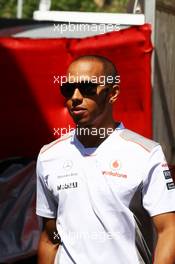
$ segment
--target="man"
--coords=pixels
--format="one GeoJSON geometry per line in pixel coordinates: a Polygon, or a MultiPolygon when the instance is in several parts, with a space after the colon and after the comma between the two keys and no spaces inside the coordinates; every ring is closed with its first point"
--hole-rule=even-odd
{"type": "MultiPolygon", "coordinates": [[[[39,155],[37,165],[37,214],[44,218],[44,230],[41,236],[38,252],[38,264],[50,264],[54,263],[65,264],[107,264],[125,264],[152,263],[153,256],[151,256],[145,240],[140,231],[140,227],[146,228],[133,210],[133,201],[137,193],[141,194],[141,203],[147,211],[155,226],[158,236],[154,259],[154,264],[171,264],[175,263],[175,203],[175,188],[163,154],[159,144],[124,128],[121,123],[116,123],[112,116],[112,104],[117,100],[119,93],[119,87],[116,81],[117,72],[113,64],[104,57],[94,56],[84,56],[75,60],[69,67],[67,74],[69,81],[61,86],[61,91],[65,99],[68,110],[77,125],[76,130],[55,141],[42,149],[39,155]],[[105,76],[105,81],[100,83],[101,76],[105,76]],[[105,133],[101,134],[102,128],[105,133]]],[[[140,203],[138,198],[135,203],[140,203]]]]}

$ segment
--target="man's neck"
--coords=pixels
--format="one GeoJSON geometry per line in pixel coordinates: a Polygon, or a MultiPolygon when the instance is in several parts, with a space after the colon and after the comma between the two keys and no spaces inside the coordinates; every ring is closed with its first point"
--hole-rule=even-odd
{"type": "Polygon", "coordinates": [[[117,124],[113,121],[111,124],[105,127],[77,127],[76,132],[76,136],[80,142],[85,146],[83,147],[97,147],[109,136],[111,135],[116,128],[117,124]]]}

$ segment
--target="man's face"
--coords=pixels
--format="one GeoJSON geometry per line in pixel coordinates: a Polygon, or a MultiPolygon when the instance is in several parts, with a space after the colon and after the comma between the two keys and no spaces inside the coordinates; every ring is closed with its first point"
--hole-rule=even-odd
{"type": "MultiPolygon", "coordinates": [[[[85,126],[98,126],[103,123],[103,120],[106,121],[106,108],[109,104],[107,100],[107,85],[99,85],[97,86],[93,95],[83,95],[78,88],[79,87],[75,88],[74,92],[72,96],[66,100],[66,105],[68,109],[70,114],[77,125],[84,127],[85,126]]],[[[88,81],[92,80],[92,76],[100,77],[106,75],[103,68],[103,64],[97,61],[91,61],[83,60],[78,62],[75,62],[69,67],[67,75],[72,76],[72,81],[76,77],[76,82],[80,82],[84,79],[88,81]]]]}

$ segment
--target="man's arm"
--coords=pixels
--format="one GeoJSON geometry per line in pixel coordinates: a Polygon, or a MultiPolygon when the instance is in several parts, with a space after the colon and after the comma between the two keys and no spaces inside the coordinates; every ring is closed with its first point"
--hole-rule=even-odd
{"type": "Polygon", "coordinates": [[[153,221],[157,231],[158,237],[157,245],[156,247],[154,259],[154,264],[175,264],[175,213],[165,213],[153,217],[153,221]]]}
{"type": "Polygon", "coordinates": [[[56,254],[57,251],[59,246],[60,240],[59,240],[57,235],[58,233],[56,229],[56,220],[54,219],[50,219],[44,218],[44,229],[41,235],[38,247],[38,264],[53,264],[56,254]]]}

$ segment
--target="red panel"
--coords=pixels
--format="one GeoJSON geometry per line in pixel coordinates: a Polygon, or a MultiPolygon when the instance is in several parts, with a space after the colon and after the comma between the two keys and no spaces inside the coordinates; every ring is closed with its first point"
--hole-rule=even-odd
{"type": "Polygon", "coordinates": [[[41,146],[46,143],[51,141],[58,136],[58,128],[72,126],[73,124],[64,105],[64,101],[59,92],[58,84],[54,84],[54,75],[64,75],[68,64],[75,58],[81,55],[90,54],[96,54],[105,56],[112,60],[116,65],[121,76],[121,93],[120,98],[114,107],[114,115],[116,120],[122,120],[127,127],[148,137],[152,136],[151,103],[150,68],[150,62],[152,47],[150,40],[151,29],[149,25],[144,25],[102,35],[80,39],[28,39],[0,38],[0,74],[1,86],[0,109],[1,135],[1,148],[0,158],[19,155],[24,156],[32,156],[37,154],[41,146]]]}

